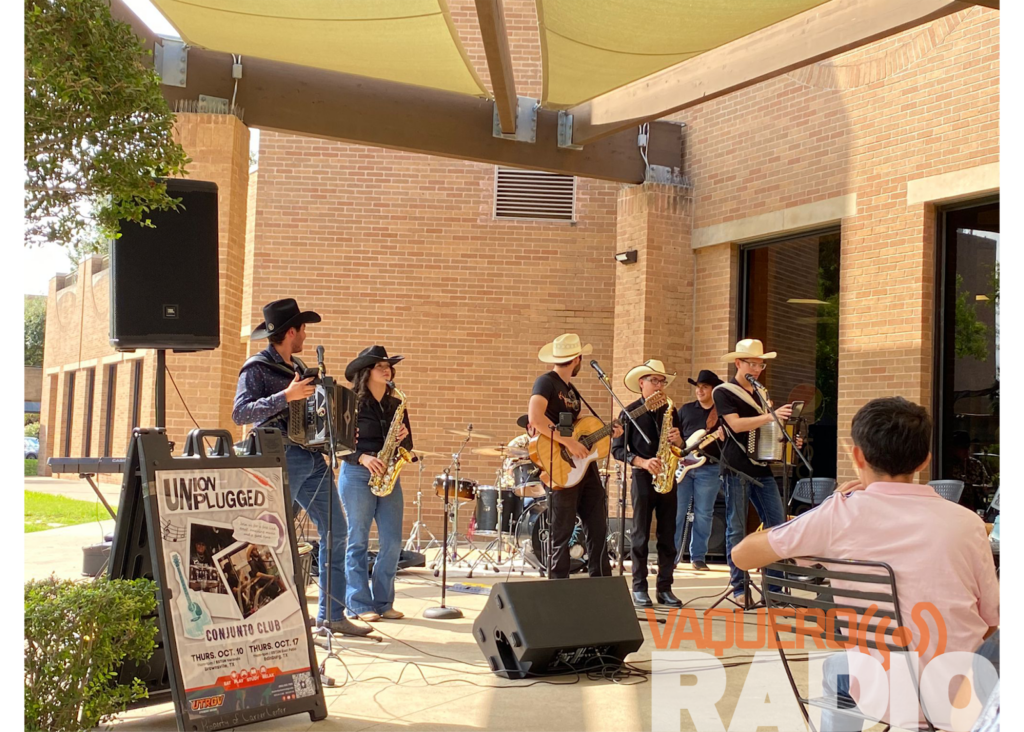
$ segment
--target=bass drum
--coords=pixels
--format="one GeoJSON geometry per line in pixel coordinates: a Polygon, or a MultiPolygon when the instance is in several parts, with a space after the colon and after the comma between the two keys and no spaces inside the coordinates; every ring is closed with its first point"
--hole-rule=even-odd
{"type": "MultiPolygon", "coordinates": [[[[542,572],[547,571],[547,554],[544,547],[544,534],[548,529],[548,504],[546,498],[533,501],[526,509],[516,524],[515,535],[516,545],[522,549],[527,562],[542,572]]],[[[570,574],[587,571],[587,559],[582,522],[577,515],[575,526],[569,542],[570,564],[570,574]]]]}

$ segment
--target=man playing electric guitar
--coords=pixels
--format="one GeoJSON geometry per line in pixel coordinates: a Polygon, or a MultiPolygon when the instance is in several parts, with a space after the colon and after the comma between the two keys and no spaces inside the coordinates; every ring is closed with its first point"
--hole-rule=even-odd
{"type": "MultiPolygon", "coordinates": [[[[582,366],[582,357],[592,353],[592,345],[581,346],[578,334],[562,334],[538,353],[539,360],[553,365],[552,370],[538,377],[534,385],[528,408],[529,422],[539,434],[550,437],[575,460],[589,462],[580,480],[571,486],[552,491],[550,508],[553,555],[551,578],[568,578],[570,566],[569,544],[575,524],[576,514],[580,516],[585,531],[590,576],[611,576],[611,569],[605,546],[607,531],[607,500],[595,461],[589,459],[595,450],[583,444],[574,437],[564,437],[558,432],[559,414],[570,413],[574,422],[579,418],[582,406],[580,395],[571,382],[582,366]]],[[[621,425],[612,427],[612,437],[622,433],[621,425]]]]}

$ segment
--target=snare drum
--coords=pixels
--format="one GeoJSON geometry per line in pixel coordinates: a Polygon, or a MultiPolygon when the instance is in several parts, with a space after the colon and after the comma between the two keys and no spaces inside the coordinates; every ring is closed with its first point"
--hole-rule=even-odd
{"type": "Polygon", "coordinates": [[[476,528],[474,534],[482,536],[496,536],[498,523],[497,506],[499,493],[502,501],[502,533],[511,533],[514,523],[523,513],[522,499],[514,494],[511,490],[500,490],[493,486],[480,485],[477,490],[477,500],[475,516],[476,520],[476,528]]]}
{"type": "Polygon", "coordinates": [[[527,459],[517,463],[512,466],[513,481],[514,485],[513,492],[516,496],[538,498],[546,495],[545,489],[540,480],[540,469],[527,459]]]}
{"type": "Polygon", "coordinates": [[[449,500],[460,500],[471,501],[477,499],[477,482],[466,479],[460,479],[457,492],[455,489],[455,478],[452,476],[446,476],[442,474],[435,477],[433,484],[434,489],[437,496],[444,498],[445,494],[445,482],[447,479],[449,500]]]}

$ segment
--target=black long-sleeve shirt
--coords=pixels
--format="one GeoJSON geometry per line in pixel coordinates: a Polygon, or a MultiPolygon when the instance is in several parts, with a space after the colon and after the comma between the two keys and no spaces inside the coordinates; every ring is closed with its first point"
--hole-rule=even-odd
{"type": "MultiPolygon", "coordinates": [[[[375,456],[383,447],[400,402],[396,397],[386,394],[379,402],[369,393],[360,403],[357,422],[358,437],[355,452],[343,458],[351,464],[357,464],[361,455],[368,453],[375,456]]],[[[403,415],[403,423],[409,431],[408,436],[399,444],[407,450],[413,450],[413,442],[408,410],[403,415]]]]}
{"type": "MultiPolygon", "coordinates": [[[[666,405],[653,412],[647,412],[636,418],[636,422],[650,439],[650,444],[646,441],[633,426],[629,424],[624,411],[619,417],[624,427],[624,432],[622,436],[612,439],[612,453],[616,460],[631,464],[634,457],[651,458],[656,456],[660,441],[662,424],[665,414],[666,405]],[[629,440],[628,447],[626,441],[627,435],[629,440]]],[[[641,398],[627,405],[625,410],[631,412],[643,404],[645,400],[641,398]]],[[[677,428],[681,427],[678,414],[673,408],[672,425],[677,428]]],[[[642,470],[633,472],[635,477],[645,475],[650,478],[649,474],[642,470]]]]}

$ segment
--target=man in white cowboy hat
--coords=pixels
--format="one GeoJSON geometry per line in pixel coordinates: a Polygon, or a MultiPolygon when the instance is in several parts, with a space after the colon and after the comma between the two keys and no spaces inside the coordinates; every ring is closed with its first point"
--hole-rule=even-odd
{"type": "MultiPolygon", "coordinates": [[[[553,547],[552,578],[568,578],[570,566],[569,545],[578,513],[585,531],[590,576],[610,576],[611,570],[605,546],[607,535],[607,499],[595,463],[591,463],[578,485],[553,491],[551,497],[551,539],[553,547]]],[[[569,412],[575,422],[582,409],[582,399],[570,380],[579,373],[583,357],[593,352],[590,344],[582,345],[577,333],[568,333],[543,346],[538,353],[539,360],[553,365],[552,370],[536,378],[528,410],[528,423],[541,434],[550,435],[575,458],[585,459],[591,451],[573,437],[563,437],[558,432],[559,414],[569,412]]],[[[621,435],[622,427],[617,425],[613,429],[613,436],[621,435]]]]}
{"type": "MultiPolygon", "coordinates": [[[[734,596],[743,595],[745,588],[744,572],[736,568],[732,560],[732,550],[744,538],[747,514],[747,497],[752,502],[765,528],[785,523],[785,513],[777,483],[768,465],[752,461],[747,455],[745,447],[750,432],[775,420],[769,411],[761,409],[747,376],[760,380],[769,360],[778,356],[775,352],[765,352],[761,340],[745,339],[738,342],[734,351],[725,355],[722,361],[735,363],[736,377],[715,388],[713,394],[715,407],[727,431],[723,449],[722,469],[725,473],[725,488],[727,508],[726,553],[731,575],[730,579],[734,596]],[[729,469],[741,472],[760,482],[761,486],[754,485],[729,469]]],[[[791,404],[776,408],[775,413],[781,421],[788,420],[792,412],[791,404]]]]}
{"type": "MultiPolygon", "coordinates": [[[[631,550],[633,600],[636,607],[653,607],[648,591],[648,549],[652,512],[656,518],[658,569],[656,584],[657,603],[671,607],[682,607],[682,602],[671,592],[676,553],[675,544],[677,501],[673,478],[673,489],[663,495],[654,490],[653,479],[663,468],[662,461],[657,457],[667,404],[654,411],[648,411],[636,418],[637,424],[649,438],[649,442],[634,428],[625,435],[613,439],[612,451],[615,458],[632,466],[631,496],[633,512],[631,550]]],[[[629,391],[640,394],[641,398],[627,405],[625,410],[632,412],[654,394],[666,388],[675,378],[675,373],[669,374],[661,360],[650,359],[626,372],[623,382],[629,391]]],[[[674,407],[666,440],[677,448],[682,446],[679,416],[674,407]]],[[[626,419],[624,412],[619,419],[624,423],[626,419]]]]}
{"type": "MultiPolygon", "coordinates": [[[[270,339],[268,347],[245,362],[239,374],[232,416],[237,425],[278,427],[286,436],[290,402],[307,399],[314,391],[310,378],[300,378],[306,367],[297,356],[303,349],[307,323],[320,323],[321,317],[313,311],[301,311],[293,298],[270,302],[263,309],[264,321],[253,330],[249,340],[270,339]]],[[[349,635],[367,636],[371,629],[357,626],[345,618],[343,599],[346,593],[345,560],[347,523],[324,455],[286,441],[285,456],[292,498],[307,511],[321,537],[327,537],[328,513],[332,514],[332,548],[330,555],[331,597],[326,596],[327,541],[321,540],[318,564],[322,575],[317,621],[319,626],[329,626],[331,631],[349,635]]]]}

